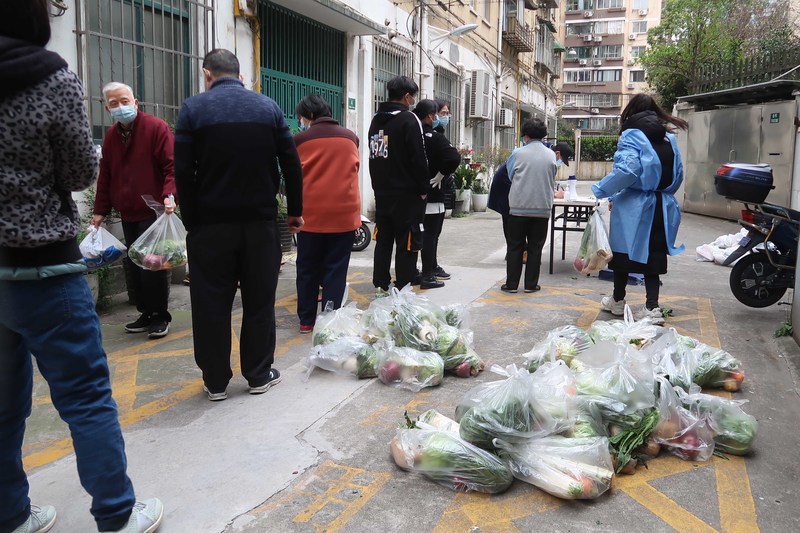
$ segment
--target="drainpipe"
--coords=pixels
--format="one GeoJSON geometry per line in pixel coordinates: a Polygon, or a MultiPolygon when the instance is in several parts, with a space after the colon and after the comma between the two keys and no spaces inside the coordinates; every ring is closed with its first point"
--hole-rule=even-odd
{"type": "Polygon", "coordinates": [[[243,18],[248,24],[253,35],[253,63],[255,82],[253,85],[253,91],[261,93],[261,79],[260,75],[261,61],[261,38],[260,33],[261,29],[260,20],[255,11],[251,11],[247,9],[247,5],[245,0],[237,0],[233,2],[234,16],[243,18]]]}

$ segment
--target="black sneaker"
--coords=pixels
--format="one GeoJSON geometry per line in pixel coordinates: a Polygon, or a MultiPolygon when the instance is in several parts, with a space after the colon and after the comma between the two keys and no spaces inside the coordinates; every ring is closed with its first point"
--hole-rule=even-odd
{"type": "Polygon", "coordinates": [[[451,274],[447,273],[441,266],[437,266],[434,270],[434,273],[437,279],[442,280],[448,280],[451,278],[451,274]]]}
{"type": "Polygon", "coordinates": [[[249,388],[249,393],[254,395],[261,394],[265,393],[273,386],[281,382],[281,376],[279,371],[275,368],[271,368],[269,374],[269,378],[267,382],[261,386],[249,388]]]}
{"type": "Polygon", "coordinates": [[[416,274],[413,278],[411,284],[413,286],[420,285],[422,282],[422,278],[421,274],[416,274]]]}
{"type": "Polygon", "coordinates": [[[125,330],[129,333],[139,333],[149,331],[153,322],[151,313],[143,313],[137,320],[131,323],[125,325],[125,330]]]}
{"type": "Polygon", "coordinates": [[[169,322],[159,319],[150,326],[148,337],[152,339],[156,338],[160,338],[166,336],[169,331],[169,322]]]}
{"type": "Polygon", "coordinates": [[[444,282],[437,280],[435,275],[431,274],[433,275],[422,277],[420,284],[420,289],[429,289],[440,288],[444,286],[444,282]]]}
{"type": "Polygon", "coordinates": [[[517,288],[512,288],[505,284],[502,284],[500,288],[501,291],[509,293],[515,293],[519,292],[517,288]]]}

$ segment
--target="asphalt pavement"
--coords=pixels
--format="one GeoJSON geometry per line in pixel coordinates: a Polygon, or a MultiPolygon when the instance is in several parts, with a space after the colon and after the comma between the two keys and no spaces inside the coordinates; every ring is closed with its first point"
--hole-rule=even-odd
{"type": "MultiPolygon", "coordinates": [[[[169,336],[158,340],[124,333],[122,326],[138,314],[120,298],[100,317],[129,458],[129,472],[140,498],[160,496],[166,507],[162,533],[352,532],[658,531],[793,532],[800,530],[799,449],[792,446],[800,419],[797,378],[800,365],[800,350],[791,337],[775,338],[774,333],[790,315],[788,304],[753,310],[735,301],[728,287],[729,268],[695,261],[694,247],[739,229],[735,223],[685,213],[679,236],[687,251],[671,260],[663,283],[661,303],[675,312],[666,325],[730,352],[742,362],[746,376],[743,389],[732,396],[750,401],[743,408],[759,420],[759,433],[753,453],[746,457],[714,458],[701,464],[663,455],[631,476],[617,476],[611,491],[594,501],[560,501],[519,480],[506,493],[496,496],[456,493],[394,466],[387,447],[406,410],[412,417],[432,407],[450,416],[462,395],[477,383],[499,378],[488,370],[472,380],[447,376],[440,386],[416,393],[387,387],[376,380],[355,380],[316,370],[307,378],[304,360],[311,346],[311,336],[299,334],[295,307],[295,271],[290,257],[280,276],[277,307],[278,341],[275,366],[283,372],[283,381],[264,395],[250,396],[240,375],[231,382],[226,402],[208,402],[193,358],[188,287],[173,284],[170,304],[174,319],[169,336]]],[[[556,257],[553,275],[548,275],[546,246],[538,294],[507,294],[498,290],[505,278],[504,245],[499,214],[487,212],[446,220],[440,244],[440,263],[453,275],[444,288],[421,292],[436,304],[464,303],[470,310],[476,350],[490,365],[524,362],[523,355],[552,328],[572,323],[587,328],[593,320],[613,318],[599,309],[599,300],[613,290],[610,282],[578,275],[571,266],[581,234],[568,234],[566,260],[556,257]]],[[[53,532],[93,532],[89,496],[80,488],[67,430],[49,402],[46,385],[37,375],[33,412],[29,421],[24,452],[34,503],[55,505],[60,516],[53,532]]],[[[371,281],[372,246],[353,255],[349,271],[350,297],[363,310],[375,296],[371,281]]],[[[241,313],[238,295],[234,311],[234,362],[237,358],[241,313]]],[[[629,287],[628,302],[641,305],[644,301],[644,286],[629,287]]]]}

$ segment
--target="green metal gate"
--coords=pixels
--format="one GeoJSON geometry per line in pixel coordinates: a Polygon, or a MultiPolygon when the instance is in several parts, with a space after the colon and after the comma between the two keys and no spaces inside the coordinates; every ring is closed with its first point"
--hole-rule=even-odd
{"type": "Polygon", "coordinates": [[[272,3],[264,2],[261,9],[262,49],[261,87],[263,93],[276,100],[286,116],[287,121],[293,129],[297,128],[296,104],[304,97],[313,93],[320,94],[331,106],[333,117],[341,123],[344,109],[344,89],[346,48],[345,33],[334,29],[272,3]]]}

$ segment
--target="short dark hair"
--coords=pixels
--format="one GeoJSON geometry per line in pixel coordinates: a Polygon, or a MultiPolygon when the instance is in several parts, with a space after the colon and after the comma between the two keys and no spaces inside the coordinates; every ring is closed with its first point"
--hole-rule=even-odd
{"type": "Polygon", "coordinates": [[[239,62],[235,55],[228,50],[219,48],[220,49],[214,49],[207,53],[204,58],[202,67],[210,72],[214,77],[238,76],[240,72],[240,67],[239,62]]]}
{"type": "Polygon", "coordinates": [[[50,0],[2,0],[0,4],[0,36],[22,40],[43,47],[49,42],[51,35],[49,12],[50,0]]]}
{"type": "Polygon", "coordinates": [[[297,115],[312,119],[316,119],[322,117],[332,117],[332,111],[330,105],[318,94],[310,94],[302,99],[297,105],[295,111],[297,115]]]}
{"type": "Polygon", "coordinates": [[[435,100],[438,105],[440,110],[444,107],[448,107],[448,110],[451,106],[451,105],[449,101],[441,99],[437,99],[435,100]]]}
{"type": "Polygon", "coordinates": [[[389,81],[386,85],[388,93],[388,97],[390,101],[398,101],[402,99],[406,93],[414,96],[418,93],[419,89],[418,85],[410,78],[406,76],[397,76],[389,81]]]}
{"type": "Polygon", "coordinates": [[[430,114],[434,114],[439,111],[440,107],[436,101],[428,99],[425,99],[418,101],[413,110],[413,112],[421,119],[423,119],[430,114]]]}
{"type": "Polygon", "coordinates": [[[538,118],[532,118],[524,121],[522,128],[521,133],[531,139],[542,139],[547,136],[547,128],[542,120],[538,118]]]}

